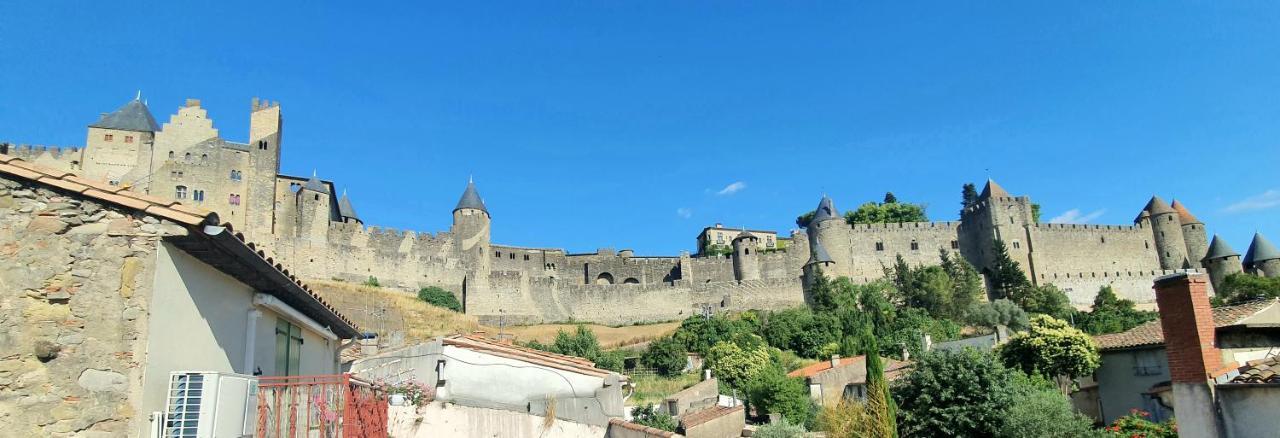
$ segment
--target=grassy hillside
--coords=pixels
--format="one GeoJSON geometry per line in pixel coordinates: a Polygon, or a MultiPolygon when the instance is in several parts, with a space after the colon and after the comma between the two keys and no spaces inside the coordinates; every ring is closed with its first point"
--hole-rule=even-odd
{"type": "Polygon", "coordinates": [[[479,325],[474,317],[430,305],[417,299],[416,295],[408,292],[349,283],[317,280],[308,280],[307,284],[360,326],[361,330],[378,332],[381,337],[397,331],[404,333],[406,343],[428,340],[436,336],[454,333],[467,333],[477,330],[486,330],[479,325]]]}
{"type": "MultiPolygon", "coordinates": [[[[321,280],[308,280],[307,284],[360,326],[362,330],[376,332],[383,336],[399,331],[404,333],[406,344],[430,339],[436,336],[454,333],[468,333],[481,329],[492,335],[499,332],[498,328],[481,326],[474,317],[433,306],[418,300],[415,294],[392,289],[373,287],[350,283],[321,280]]],[[[610,349],[647,342],[675,331],[679,326],[679,322],[617,327],[587,324],[595,333],[602,347],[610,349]]],[[[526,342],[532,340],[549,343],[553,340],[558,330],[575,331],[574,324],[544,324],[540,325],[505,327],[504,332],[514,334],[517,340],[526,342]]]]}

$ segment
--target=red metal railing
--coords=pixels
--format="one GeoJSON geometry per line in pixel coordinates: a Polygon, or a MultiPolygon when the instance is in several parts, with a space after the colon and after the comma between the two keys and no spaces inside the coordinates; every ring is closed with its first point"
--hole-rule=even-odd
{"type": "Polygon", "coordinates": [[[294,438],[298,437],[317,438],[385,438],[387,434],[387,397],[383,389],[353,377],[349,374],[331,375],[259,377],[257,404],[257,424],[255,436],[267,438],[294,438]]]}

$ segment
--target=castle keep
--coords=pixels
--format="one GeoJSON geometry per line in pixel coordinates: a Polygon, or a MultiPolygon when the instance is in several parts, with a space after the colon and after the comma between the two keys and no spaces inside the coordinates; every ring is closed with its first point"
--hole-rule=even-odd
{"type": "Polygon", "coordinates": [[[762,237],[745,230],[734,235],[729,256],[637,256],[628,250],[602,249],[592,253],[570,253],[558,248],[535,248],[493,244],[490,231],[492,217],[474,182],[468,182],[453,212],[450,230],[433,233],[394,230],[364,225],[346,194],[338,195],[334,183],[318,178],[280,174],[282,116],[279,104],[254,99],[250,108],[250,131],[245,144],[224,139],[198,100],[189,100],[161,126],[139,98],[89,124],[85,148],[52,148],[0,144],[0,152],[48,167],[210,209],[252,241],[265,243],[260,249],[298,270],[295,276],[358,282],[374,276],[382,285],[411,290],[434,285],[456,293],[467,312],[492,325],[574,320],[617,324],[678,319],[716,311],[791,307],[805,303],[804,278],[820,268],[829,276],[846,276],[857,282],[874,281],[899,254],[911,264],[938,264],[940,249],[957,252],[985,274],[994,267],[993,244],[1000,239],[1035,284],[1056,284],[1077,304],[1090,304],[1099,287],[1111,284],[1120,295],[1141,303],[1154,302],[1150,286],[1156,277],[1181,270],[1207,271],[1215,281],[1246,268],[1261,275],[1280,276],[1280,252],[1258,235],[1244,261],[1220,238],[1209,244],[1203,224],[1182,204],[1153,197],[1131,225],[1046,224],[1034,222],[1030,198],[1013,195],[989,180],[977,202],[963,210],[960,221],[849,225],[829,198],[823,197],[810,225],[802,232],[793,230],[786,248],[761,251],[762,237]]]}

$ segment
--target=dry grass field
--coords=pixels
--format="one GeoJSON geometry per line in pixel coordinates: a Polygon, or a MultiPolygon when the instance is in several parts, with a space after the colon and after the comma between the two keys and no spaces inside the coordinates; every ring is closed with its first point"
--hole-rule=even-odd
{"type": "MultiPolygon", "coordinates": [[[[481,326],[474,317],[436,307],[418,300],[415,294],[398,290],[366,286],[360,284],[320,280],[308,280],[307,284],[360,326],[361,330],[378,332],[381,337],[396,332],[403,332],[407,343],[431,339],[436,336],[454,333],[467,333],[482,330],[492,335],[499,332],[498,328],[481,326]]],[[[617,327],[586,324],[596,335],[603,348],[612,349],[650,341],[672,333],[679,327],[679,322],[617,327]]],[[[559,330],[572,331],[577,328],[575,324],[544,324],[540,325],[506,327],[502,332],[514,334],[519,341],[552,342],[559,330]]]]}

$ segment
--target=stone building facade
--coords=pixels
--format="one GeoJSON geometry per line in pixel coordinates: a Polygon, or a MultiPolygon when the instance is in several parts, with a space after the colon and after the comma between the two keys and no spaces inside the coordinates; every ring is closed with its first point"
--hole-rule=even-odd
{"type": "MultiPolygon", "coordinates": [[[[912,264],[937,264],[939,249],[957,252],[983,272],[993,268],[993,242],[1001,239],[1034,283],[1059,285],[1077,305],[1090,303],[1099,287],[1110,284],[1122,295],[1141,303],[1152,303],[1151,280],[1176,270],[1202,270],[1209,250],[1203,224],[1178,202],[1171,205],[1154,196],[1132,225],[1047,224],[1034,222],[1030,198],[1012,195],[990,180],[976,203],[963,211],[960,221],[864,225],[848,224],[825,196],[810,227],[776,239],[790,241],[786,247],[764,252],[768,236],[734,233],[730,255],[637,256],[631,250],[571,253],[559,248],[537,248],[495,244],[490,235],[491,216],[474,182],[469,182],[453,211],[451,228],[436,233],[397,230],[364,225],[346,194],[339,196],[333,181],[280,174],[282,114],[279,104],[253,99],[247,143],[224,139],[198,100],[189,100],[159,127],[144,102],[134,100],[89,126],[86,148],[0,145],[0,152],[39,164],[212,210],[279,260],[287,262],[300,277],[362,281],[374,276],[383,285],[409,290],[435,285],[455,293],[469,313],[492,325],[572,320],[618,324],[675,319],[715,311],[798,306],[804,302],[804,275],[820,267],[829,275],[846,276],[857,282],[874,281],[899,254],[912,264]]],[[[1271,272],[1280,259],[1258,259],[1257,272],[1271,272]]],[[[1218,261],[1208,267],[1232,265],[1218,261]]]]}

